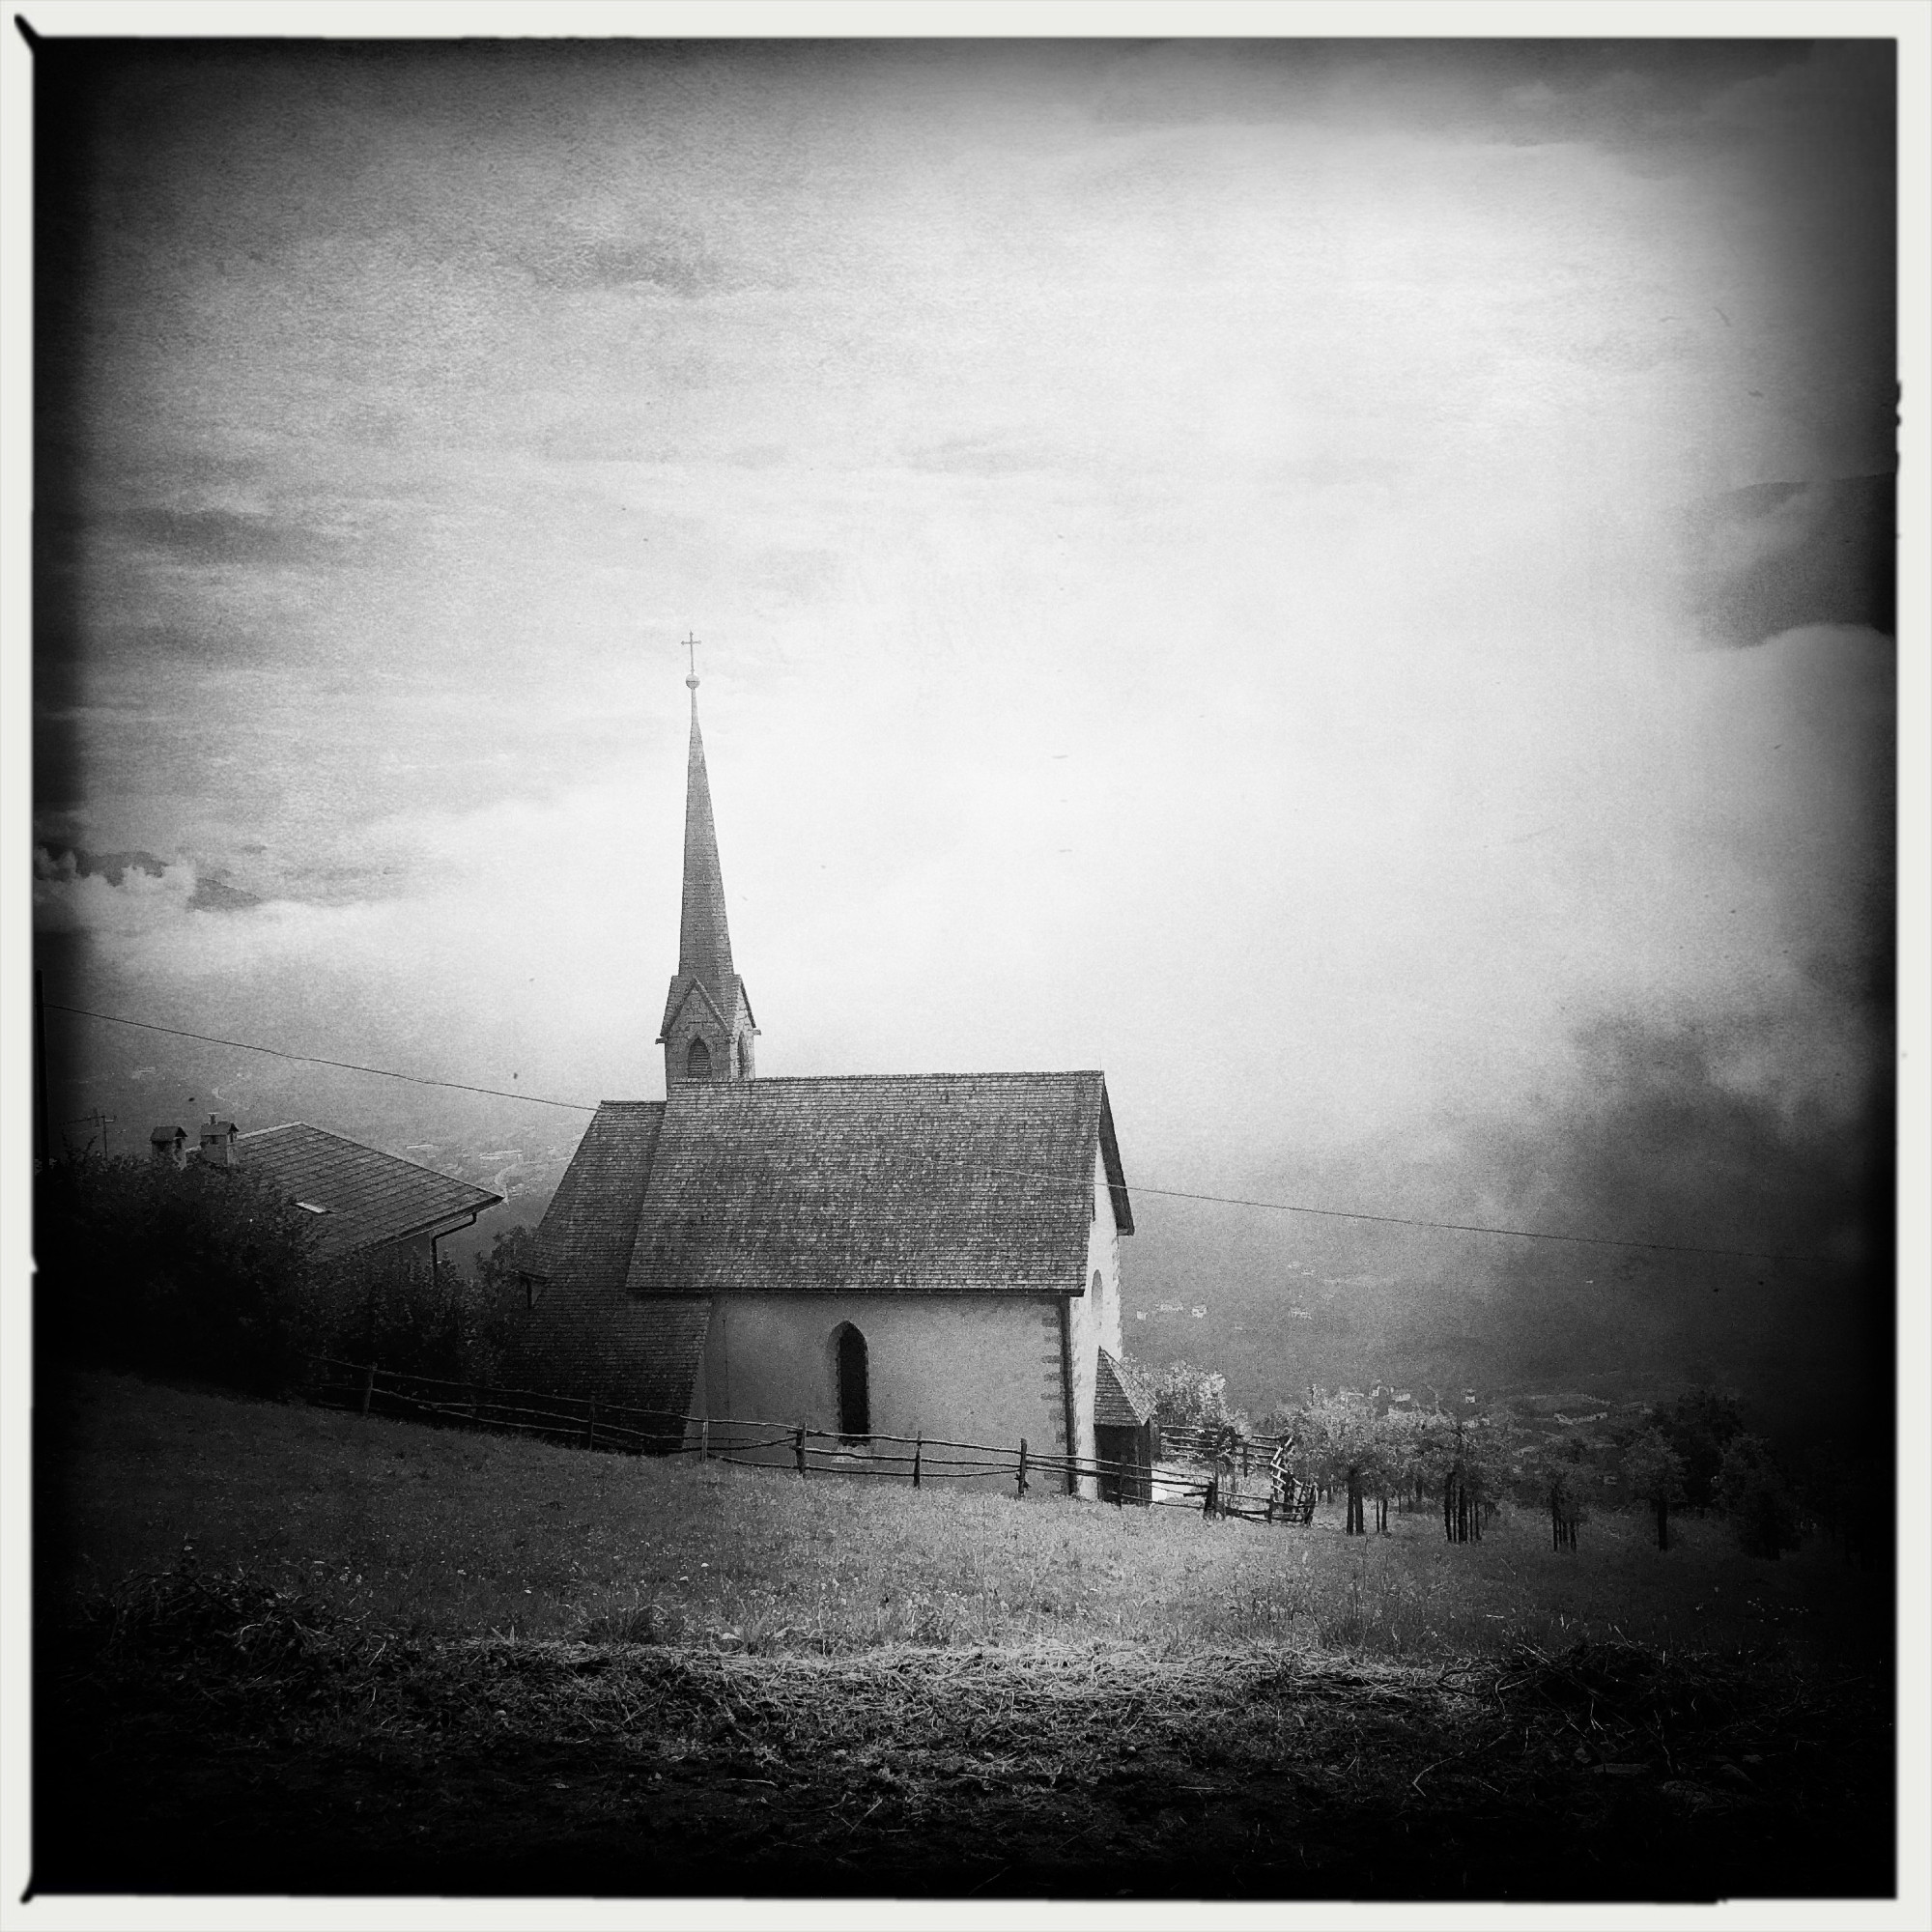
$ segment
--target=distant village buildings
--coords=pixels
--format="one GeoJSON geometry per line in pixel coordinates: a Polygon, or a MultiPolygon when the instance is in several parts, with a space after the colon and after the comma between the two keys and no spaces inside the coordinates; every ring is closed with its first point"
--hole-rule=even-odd
{"type": "Polygon", "coordinates": [[[543,1286],[509,1372],[521,1384],[657,1412],[675,1431],[686,1417],[783,1421],[837,1435],[860,1458],[875,1435],[1028,1446],[1049,1474],[1057,1457],[1068,1490],[1097,1491],[1064,1463],[1098,1455],[1151,1466],[1151,1409],[1121,1374],[1121,1240],[1134,1226],[1104,1078],[1098,1070],[762,1079],[756,1073],[757,1022],[733,957],[693,675],[679,952],[661,1019],[667,1099],[604,1102],[589,1124],[538,1231],[543,1286]]]}

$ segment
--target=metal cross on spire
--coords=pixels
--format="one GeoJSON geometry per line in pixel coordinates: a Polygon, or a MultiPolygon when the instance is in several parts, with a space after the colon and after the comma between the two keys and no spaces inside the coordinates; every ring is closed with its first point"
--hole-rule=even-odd
{"type": "Polygon", "coordinates": [[[686,681],[688,688],[695,692],[698,685],[698,679],[696,672],[695,654],[696,645],[698,641],[693,633],[684,641],[690,653],[690,672],[686,681]]]}

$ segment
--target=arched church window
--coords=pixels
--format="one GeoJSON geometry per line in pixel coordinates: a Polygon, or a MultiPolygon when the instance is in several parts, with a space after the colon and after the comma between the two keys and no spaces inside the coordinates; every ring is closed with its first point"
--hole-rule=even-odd
{"type": "Polygon", "coordinates": [[[1102,1299],[1104,1292],[1104,1276],[1098,1271],[1094,1271],[1092,1282],[1092,1295],[1096,1308],[1102,1299]]]}
{"type": "Polygon", "coordinates": [[[740,1078],[749,1079],[751,1075],[751,1051],[748,1037],[741,1036],[737,1043],[737,1069],[740,1078]]]}
{"type": "Polygon", "coordinates": [[[867,1346],[861,1330],[847,1322],[836,1332],[836,1350],[839,1433],[848,1442],[869,1438],[870,1425],[867,1346]]]}
{"type": "Polygon", "coordinates": [[[711,1058],[708,1045],[702,1037],[694,1037],[688,1047],[686,1059],[686,1073],[688,1078],[694,1080],[708,1080],[711,1075],[711,1058]]]}

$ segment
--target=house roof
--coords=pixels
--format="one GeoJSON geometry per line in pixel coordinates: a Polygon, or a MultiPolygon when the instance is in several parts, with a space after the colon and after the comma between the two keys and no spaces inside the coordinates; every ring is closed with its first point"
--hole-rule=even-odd
{"type": "Polygon", "coordinates": [[[502,1196],[302,1122],[241,1133],[233,1144],[236,1165],[270,1178],[281,1193],[312,1209],[317,1208],[316,1253],[325,1259],[343,1256],[366,1246],[426,1233],[499,1203],[502,1196]]]}
{"type": "MultiPolygon", "coordinates": [[[[673,1086],[642,1190],[626,1284],[635,1293],[1076,1293],[1084,1291],[1095,1151],[1100,1151],[1122,1233],[1132,1224],[1101,1073],[1085,1071],[728,1081],[673,1086]]],[[[608,1180],[613,1217],[620,1184],[608,1180]]]]}
{"type": "Polygon", "coordinates": [[[1117,1358],[1103,1348],[1098,1350],[1094,1410],[1094,1426],[1136,1428],[1147,1422],[1153,1412],[1152,1400],[1142,1400],[1135,1395],[1131,1382],[1117,1358]]]}

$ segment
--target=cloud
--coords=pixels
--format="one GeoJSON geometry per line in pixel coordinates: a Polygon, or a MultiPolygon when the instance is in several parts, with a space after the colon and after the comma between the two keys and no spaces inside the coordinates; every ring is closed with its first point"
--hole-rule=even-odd
{"type": "Polygon", "coordinates": [[[1050,468],[1052,459],[1039,439],[992,433],[956,438],[914,447],[906,452],[903,460],[914,469],[1003,476],[1050,468]]]}
{"type": "Polygon", "coordinates": [[[260,898],[218,878],[207,877],[198,880],[194,894],[188,902],[188,911],[222,912],[242,910],[263,903],[260,898]]]}
{"type": "Polygon", "coordinates": [[[1683,536],[1688,597],[1702,637],[1709,642],[1747,647],[1804,626],[1839,624],[1890,633],[1895,628],[1896,520],[1894,477],[1875,476],[1772,482],[1701,499],[1687,511],[1683,536]]]}
{"type": "MultiPolygon", "coordinates": [[[[1776,1408],[1785,1426],[1817,1427],[1822,1412],[1883,1402],[1880,1343],[1889,1329],[1889,1120],[1882,1037],[1868,1037],[1837,1094],[1810,1091],[1789,1076],[1784,1037],[1793,1014],[1769,1010],[1716,1026],[1660,1027],[1638,1016],[1599,1022],[1579,1038],[1580,1077],[1567,1096],[1483,1131],[1487,1165],[1505,1179],[1504,1206],[1530,1226],[1625,1235],[1634,1239],[1794,1257],[1788,1263],[1634,1250],[1570,1258],[1501,1246],[1468,1319],[1486,1377],[1493,1385],[1598,1362],[1641,1363],[1667,1378],[1711,1362],[1776,1408]]],[[[1433,1318],[1419,1299],[1406,1324],[1424,1351],[1433,1318]]]]}
{"type": "Polygon", "coordinates": [[[1169,43],[1119,56],[1097,103],[1101,119],[1133,123],[1296,120],[1363,127],[1391,123],[1466,140],[1500,140],[1522,144],[1591,141],[1608,148],[1655,150],[1662,139],[1705,121],[1715,101],[1738,88],[1806,61],[1812,49],[1795,42],[1622,40],[1333,41],[1289,39],[1265,42],[1169,43]]]}
{"type": "Polygon", "coordinates": [[[188,511],[152,507],[130,512],[119,520],[119,527],[137,542],[167,552],[183,560],[203,565],[306,566],[325,562],[338,554],[334,539],[307,524],[265,515],[211,508],[188,511]]]}
{"type": "Polygon", "coordinates": [[[36,931],[54,933],[83,933],[122,941],[157,931],[181,919],[195,891],[195,869],[187,864],[152,861],[152,855],[110,855],[138,862],[85,868],[71,850],[55,857],[43,848],[36,851],[33,900],[36,931]]]}
{"type": "Polygon", "coordinates": [[[34,851],[34,921],[38,932],[85,935],[123,947],[135,946],[184,926],[206,931],[200,921],[259,906],[261,899],[187,860],[165,860],[146,851],[101,853],[40,846],[34,851]]]}
{"type": "Polygon", "coordinates": [[[120,886],[129,869],[144,872],[158,880],[166,873],[169,862],[144,850],[97,853],[71,847],[60,851],[57,859],[50,848],[37,846],[35,856],[36,877],[52,877],[66,874],[82,877],[99,875],[111,885],[120,886]]]}
{"type": "Polygon", "coordinates": [[[505,257],[543,286],[564,293],[646,287],[693,298],[759,285],[747,266],[724,260],[702,236],[693,233],[664,233],[628,236],[605,236],[538,231],[525,235],[505,249],[505,257]]]}

